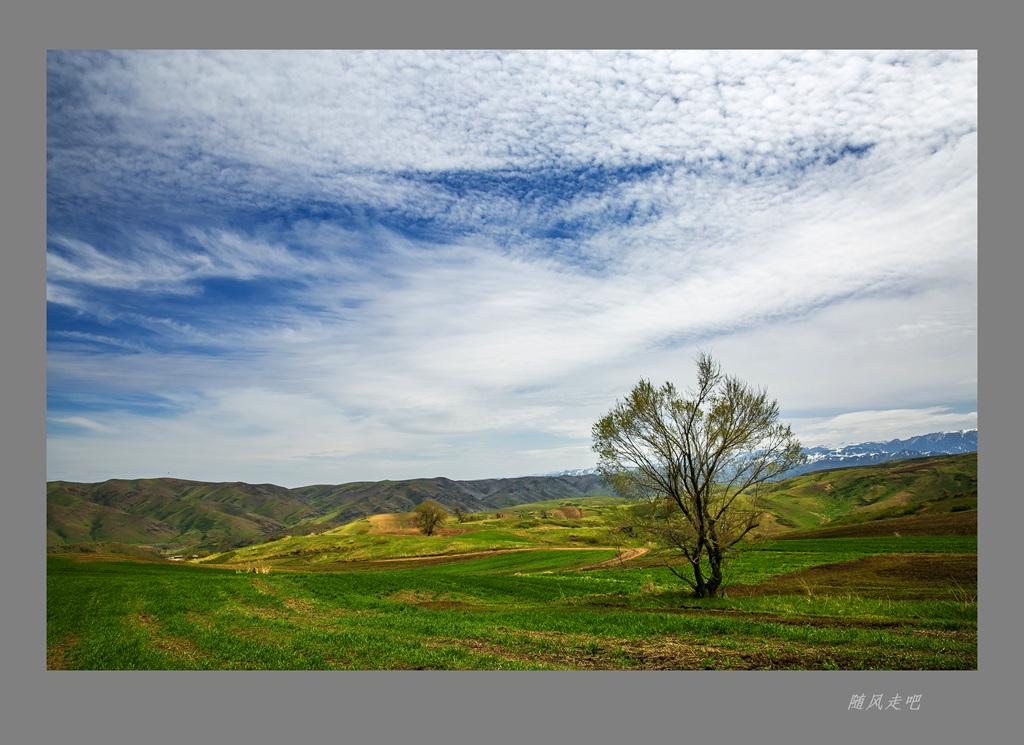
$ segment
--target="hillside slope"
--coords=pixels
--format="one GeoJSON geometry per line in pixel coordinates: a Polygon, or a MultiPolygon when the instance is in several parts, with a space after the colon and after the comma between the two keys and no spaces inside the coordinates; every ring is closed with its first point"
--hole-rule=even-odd
{"type": "Polygon", "coordinates": [[[327,530],[373,514],[411,511],[418,504],[432,498],[451,510],[457,506],[470,513],[550,500],[564,500],[608,493],[608,487],[598,475],[557,477],[533,477],[464,481],[441,478],[309,486],[290,489],[270,484],[210,483],[168,478],[109,481],[93,484],[58,481],[47,484],[47,544],[113,541],[130,544],[196,544],[213,541],[230,544],[280,532],[298,534],[327,530]]]}
{"type": "Polygon", "coordinates": [[[977,504],[977,452],[960,454],[935,456],[814,472],[787,479],[770,487],[761,505],[772,517],[773,521],[782,528],[804,530],[836,522],[847,524],[864,521],[873,515],[891,517],[916,513],[918,505],[934,500],[962,498],[966,504],[977,504]]]}

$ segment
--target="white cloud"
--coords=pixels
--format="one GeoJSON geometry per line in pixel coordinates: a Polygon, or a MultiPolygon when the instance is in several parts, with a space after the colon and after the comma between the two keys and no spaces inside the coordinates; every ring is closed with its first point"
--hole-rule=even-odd
{"type": "MultiPolygon", "coordinates": [[[[179,467],[274,475],[294,485],[316,469],[317,479],[386,478],[402,469],[447,468],[451,475],[558,470],[555,457],[585,458],[590,423],[641,377],[689,383],[695,346],[711,347],[728,370],[769,388],[813,437],[952,422],[976,396],[977,64],[974,52],[371,52],[126,52],[96,75],[75,78],[84,101],[80,128],[61,129],[62,112],[51,116],[49,171],[58,215],[64,188],[115,205],[158,204],[158,220],[127,219],[114,243],[50,227],[47,299],[75,309],[104,328],[53,328],[48,355],[49,382],[65,391],[143,391],[180,404],[179,412],[156,427],[147,418],[105,418],[125,440],[110,452],[64,433],[50,441],[54,467],[145,464],[156,473],[179,467]],[[196,315],[206,282],[215,278],[276,287],[279,296],[196,315]],[[220,211],[271,216],[232,223],[220,211]],[[105,344],[103,354],[79,354],[86,343],[105,344]]],[[[57,52],[52,75],[78,58],[57,52]]]]}
{"type": "Polygon", "coordinates": [[[881,411],[861,411],[849,412],[832,417],[796,420],[792,423],[795,430],[799,430],[802,444],[806,447],[898,439],[905,439],[918,435],[936,432],[977,429],[977,411],[962,413],[952,412],[942,407],[929,407],[921,409],[896,409],[881,411]]]}
{"type": "Polygon", "coordinates": [[[62,284],[165,293],[193,293],[195,280],[214,278],[251,279],[258,277],[279,277],[317,271],[317,267],[301,262],[281,246],[272,246],[258,240],[246,239],[237,234],[224,231],[202,231],[186,225],[183,232],[198,243],[202,250],[175,245],[157,236],[141,235],[134,238],[123,252],[102,251],[87,243],[60,235],[51,236],[50,241],[61,250],[47,253],[47,284],[60,293],[62,284]]]}
{"type": "MultiPolygon", "coordinates": [[[[725,156],[727,171],[819,145],[879,140],[903,147],[937,142],[949,133],[976,127],[976,54],[948,53],[945,61],[933,65],[927,53],[906,53],[907,67],[888,65],[889,54],[836,52],[821,54],[751,53],[482,52],[125,52],[99,76],[85,79],[93,111],[120,123],[115,133],[93,132],[100,146],[124,141],[166,160],[167,179],[195,178],[277,192],[310,189],[336,197],[373,184],[381,172],[516,168],[563,163],[620,165],[629,162],[725,156]]],[[[386,192],[371,196],[388,201],[386,192]]]]}
{"type": "Polygon", "coordinates": [[[91,431],[103,434],[110,434],[118,432],[117,428],[109,426],[85,417],[53,417],[52,422],[60,424],[68,424],[91,431]]]}

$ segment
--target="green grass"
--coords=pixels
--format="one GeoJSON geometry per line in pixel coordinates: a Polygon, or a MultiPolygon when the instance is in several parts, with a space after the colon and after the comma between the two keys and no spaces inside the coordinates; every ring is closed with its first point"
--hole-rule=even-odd
{"type": "Polygon", "coordinates": [[[829,521],[828,526],[837,527],[852,525],[860,525],[879,520],[891,519],[916,515],[934,515],[966,511],[977,510],[977,489],[966,492],[955,493],[921,501],[863,512],[836,516],[829,521]]]}
{"type": "Polygon", "coordinates": [[[962,497],[959,503],[967,505],[971,492],[977,489],[977,452],[956,455],[940,456],[810,473],[780,482],[769,489],[763,502],[764,508],[775,515],[781,524],[795,529],[810,529],[836,521],[836,525],[853,524],[879,518],[886,509],[892,517],[910,514],[931,514],[949,511],[955,502],[942,505],[943,500],[962,497]],[[908,504],[893,504],[901,495],[908,504]],[[865,511],[850,515],[855,509],[865,511]],[[918,503],[929,503],[920,508],[918,503]]]}
{"type": "Polygon", "coordinates": [[[515,543],[522,543],[523,538],[508,532],[496,530],[482,530],[469,533],[459,537],[459,543],[466,541],[492,546],[496,543],[506,542],[515,543]]]}
{"type": "Polygon", "coordinates": [[[543,520],[525,520],[518,517],[478,519],[462,525],[450,523],[469,532],[451,536],[393,535],[369,535],[370,522],[361,520],[319,535],[289,536],[205,557],[204,564],[266,564],[282,568],[395,559],[436,556],[450,556],[481,551],[555,547],[575,548],[620,547],[644,545],[639,539],[609,529],[601,510],[594,509],[592,517],[570,521],[557,519],[543,520]]]}
{"type": "MultiPolygon", "coordinates": [[[[924,602],[828,597],[723,598],[699,601],[689,597],[665,569],[563,573],[566,568],[606,558],[615,552],[550,550],[505,554],[445,565],[376,572],[242,574],[230,569],[129,562],[78,562],[64,556],[48,556],[47,648],[51,667],[90,669],[527,669],[760,667],[764,668],[976,668],[976,602],[924,602]]],[[[763,559],[770,552],[751,553],[750,558],[763,559]]]]}
{"type": "MultiPolygon", "coordinates": [[[[727,564],[723,598],[696,600],[656,553],[604,569],[586,569],[631,547],[648,547],[641,538],[614,530],[622,522],[621,499],[594,497],[505,508],[448,524],[469,531],[455,536],[375,535],[371,521],[359,520],[318,535],[270,535],[271,540],[213,555],[196,565],[148,561],[115,544],[97,544],[47,558],[47,667],[58,669],[977,669],[977,536],[888,535],[850,538],[813,536],[752,541],[727,564]],[[569,505],[584,510],[580,519],[541,515],[569,505]],[[243,571],[254,566],[271,570],[267,575],[243,571]],[[87,553],[119,550],[120,556],[87,553]]],[[[870,520],[976,509],[971,457],[952,457],[809,475],[785,482],[771,496],[781,518],[803,527],[862,523],[870,520]],[[922,490],[907,497],[911,476],[922,490]],[[849,512],[863,505],[879,507],[871,512],[849,512]]],[[[55,511],[73,508],[76,492],[60,492],[55,511]]],[[[208,515],[195,513],[196,525],[208,515]]]]}

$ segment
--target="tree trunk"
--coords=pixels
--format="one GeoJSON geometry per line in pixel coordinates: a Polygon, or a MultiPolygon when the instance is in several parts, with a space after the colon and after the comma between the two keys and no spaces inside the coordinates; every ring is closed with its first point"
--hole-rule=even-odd
{"type": "Polygon", "coordinates": [[[695,585],[694,592],[695,596],[699,598],[708,597],[707,592],[707,586],[701,570],[699,558],[697,562],[692,562],[695,580],[695,585]]]}
{"type": "Polygon", "coordinates": [[[723,578],[722,571],[722,556],[713,551],[709,550],[710,575],[705,578],[698,562],[693,564],[695,579],[695,597],[700,598],[715,598],[718,590],[722,583],[723,578]]]}
{"type": "Polygon", "coordinates": [[[707,581],[708,594],[707,597],[716,597],[717,592],[721,585],[723,580],[722,568],[723,560],[723,556],[721,550],[709,550],[709,560],[711,568],[711,574],[707,581]]]}

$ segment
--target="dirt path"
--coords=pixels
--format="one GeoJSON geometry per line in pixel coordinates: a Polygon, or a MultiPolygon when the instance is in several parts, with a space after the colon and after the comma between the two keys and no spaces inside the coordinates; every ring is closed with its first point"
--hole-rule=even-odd
{"type": "Polygon", "coordinates": [[[634,559],[649,553],[651,549],[647,548],[626,548],[621,550],[617,557],[587,566],[573,571],[585,571],[616,566],[627,561],[634,559]]]}
{"type": "Polygon", "coordinates": [[[617,547],[585,547],[541,546],[506,549],[487,550],[474,552],[372,560],[364,563],[379,564],[401,562],[422,562],[447,563],[489,556],[521,552],[548,550],[571,551],[619,550],[619,556],[571,571],[582,571],[609,567],[641,556],[649,552],[650,548],[633,548],[617,549],[617,547]]]}
{"type": "MultiPolygon", "coordinates": [[[[372,559],[353,561],[343,561],[339,563],[348,567],[382,565],[416,562],[426,565],[436,565],[460,562],[480,558],[520,552],[528,552],[549,550],[562,551],[577,551],[614,550],[619,552],[616,557],[568,571],[579,572],[612,567],[647,554],[652,549],[646,548],[624,548],[612,546],[532,546],[516,548],[483,550],[479,551],[445,554],[440,554],[384,559],[372,559]]],[[[289,566],[279,567],[271,564],[272,571],[306,571],[303,566],[289,566]]],[[[204,563],[203,566],[239,570],[244,565],[236,564],[212,564],[204,563]]],[[[375,521],[387,525],[385,520],[375,521]]],[[[370,518],[387,516],[376,515],[370,518]]]]}

